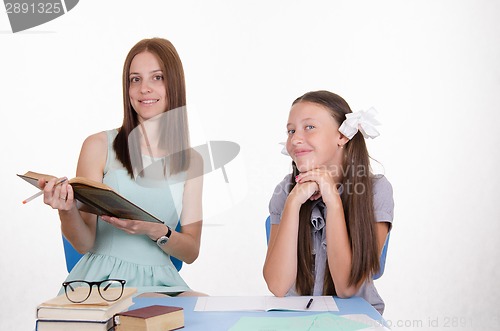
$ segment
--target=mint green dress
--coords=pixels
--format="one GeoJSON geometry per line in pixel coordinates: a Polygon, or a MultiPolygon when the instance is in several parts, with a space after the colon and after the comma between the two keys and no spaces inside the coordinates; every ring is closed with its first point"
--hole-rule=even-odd
{"type": "MultiPolygon", "coordinates": [[[[131,235],[105,222],[99,216],[97,220],[96,240],[93,248],[83,256],[67,277],[67,281],[75,280],[98,281],[106,279],[126,279],[125,287],[137,287],[138,293],[149,292],[155,292],[176,293],[190,290],[172,263],[169,255],[161,249],[147,235],[131,235]]],[[[185,178],[185,172],[175,176],[175,185],[166,181],[154,187],[145,187],[138,184],[130,177],[127,171],[117,159],[112,145],[118,130],[106,131],[108,139],[108,154],[104,173],[103,182],[131,201],[160,219],[167,225],[172,228],[176,227],[182,207],[182,200],[185,178]]]]}

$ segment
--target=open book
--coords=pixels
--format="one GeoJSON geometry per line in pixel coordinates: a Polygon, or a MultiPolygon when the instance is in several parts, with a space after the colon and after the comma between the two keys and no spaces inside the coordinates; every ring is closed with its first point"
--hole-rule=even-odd
{"type": "Polygon", "coordinates": [[[338,311],[338,308],[332,296],[291,296],[285,297],[263,296],[247,296],[233,297],[216,296],[212,297],[198,297],[194,311],[338,311]],[[311,305],[308,304],[312,297],[311,305]]]}
{"type": "MultiPolygon", "coordinates": [[[[77,201],[77,206],[79,210],[98,215],[104,215],[127,219],[139,220],[151,222],[162,223],[162,221],[125,198],[103,183],[94,181],[83,177],[75,177],[68,181],[72,187],[74,192],[74,196],[77,201]]],[[[26,174],[18,176],[38,188],[38,179],[43,178],[47,181],[56,177],[49,175],[28,171],[26,174]]]]}

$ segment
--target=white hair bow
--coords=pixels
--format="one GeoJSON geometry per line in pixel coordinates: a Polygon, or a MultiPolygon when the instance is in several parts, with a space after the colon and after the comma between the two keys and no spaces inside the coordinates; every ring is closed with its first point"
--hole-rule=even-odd
{"type": "Polygon", "coordinates": [[[350,113],[346,114],[346,118],[339,128],[339,131],[350,140],[360,130],[365,139],[370,138],[374,138],[379,136],[379,132],[375,128],[375,126],[381,124],[374,118],[377,114],[376,109],[372,107],[365,111],[359,111],[354,113],[350,113]]]}

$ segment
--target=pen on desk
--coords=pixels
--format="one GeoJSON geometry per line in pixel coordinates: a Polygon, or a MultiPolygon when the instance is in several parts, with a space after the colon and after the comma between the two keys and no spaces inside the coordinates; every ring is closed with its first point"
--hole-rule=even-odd
{"type": "MultiPolygon", "coordinates": [[[[43,192],[45,191],[41,190],[40,191],[33,195],[21,202],[24,204],[28,203],[29,202],[34,199],[43,194],[43,192]]],[[[58,180],[55,185],[56,186],[66,181],[68,179],[65,177],[58,179],[58,180]]]]}
{"type": "Polygon", "coordinates": [[[313,301],[313,297],[312,299],[311,297],[306,306],[306,309],[309,309],[313,301]]]}

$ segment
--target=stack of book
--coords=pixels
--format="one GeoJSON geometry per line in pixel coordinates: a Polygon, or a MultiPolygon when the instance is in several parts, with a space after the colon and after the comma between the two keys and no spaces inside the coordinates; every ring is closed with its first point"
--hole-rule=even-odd
{"type": "Polygon", "coordinates": [[[37,307],[36,318],[36,331],[44,331],[48,330],[53,331],[81,330],[98,331],[107,331],[113,329],[113,316],[118,313],[125,311],[133,304],[132,297],[137,290],[136,288],[124,288],[123,294],[119,300],[112,302],[108,302],[97,296],[93,293],[89,299],[82,303],[73,303],[68,300],[64,294],[58,296],[42,303],[37,307]]]}

